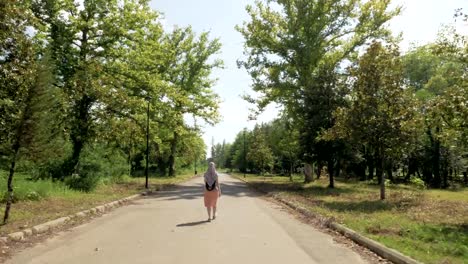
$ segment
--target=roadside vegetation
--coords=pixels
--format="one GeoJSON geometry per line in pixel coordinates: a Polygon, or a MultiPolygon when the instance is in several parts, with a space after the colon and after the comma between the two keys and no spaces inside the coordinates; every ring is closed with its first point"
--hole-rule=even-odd
{"type": "Polygon", "coordinates": [[[2,231],[8,229],[9,223],[18,226],[22,219],[44,219],[56,214],[62,214],[138,191],[144,183],[133,178],[146,175],[163,177],[166,184],[174,181],[186,170],[193,171],[195,164],[204,164],[206,160],[206,148],[198,122],[214,124],[219,121],[219,99],[212,89],[215,82],[211,72],[223,65],[217,56],[221,48],[220,41],[206,32],[194,32],[191,27],[182,27],[166,30],[160,13],[150,8],[149,1],[131,0],[127,1],[19,0],[7,0],[0,3],[0,148],[1,204],[4,208],[2,231]]]}
{"type": "MultiPolygon", "coordinates": [[[[145,191],[145,177],[136,177],[123,176],[116,179],[105,179],[98,182],[93,190],[88,192],[73,189],[69,187],[64,183],[60,181],[40,180],[31,180],[29,176],[25,174],[19,173],[17,175],[13,200],[15,208],[10,215],[10,220],[8,224],[0,227],[0,236],[19,231],[26,228],[65,216],[73,214],[83,210],[87,210],[91,208],[145,191]]],[[[160,190],[181,182],[185,181],[193,177],[193,172],[186,170],[173,177],[165,176],[151,177],[149,180],[150,186],[150,190],[160,190]]],[[[7,196],[5,183],[7,172],[0,171],[0,190],[4,190],[0,193],[3,204],[7,196]]],[[[5,208],[0,208],[1,214],[5,208]]]]}
{"type": "MultiPolygon", "coordinates": [[[[288,177],[279,176],[247,174],[246,180],[254,187],[270,193],[274,193],[313,212],[332,218],[350,228],[389,247],[397,250],[424,263],[465,263],[468,258],[468,188],[448,190],[425,190],[412,185],[391,184],[387,186],[388,190],[387,198],[384,202],[374,199],[379,193],[379,186],[371,183],[352,180],[346,181],[338,179],[334,189],[327,188],[327,178],[322,178],[308,184],[303,184],[304,176],[294,174],[292,183],[288,177]]],[[[243,178],[243,174],[233,173],[235,177],[243,178]]]]}
{"type": "Polygon", "coordinates": [[[336,219],[353,229],[388,246],[426,263],[465,263],[468,258],[468,106],[468,36],[460,29],[468,20],[465,9],[454,10],[453,22],[441,27],[436,38],[429,42],[402,50],[399,38],[388,27],[388,22],[397,18],[402,9],[388,1],[325,1],[258,1],[246,9],[250,18],[236,27],[245,39],[244,56],[237,64],[251,75],[255,95],[245,94],[244,98],[252,104],[253,119],[271,103],[279,104],[282,110],[275,120],[257,125],[252,129],[241,129],[233,142],[217,143],[211,151],[215,161],[234,172],[247,173],[249,182],[262,189],[279,193],[286,199],[299,203],[313,211],[336,219]]]}

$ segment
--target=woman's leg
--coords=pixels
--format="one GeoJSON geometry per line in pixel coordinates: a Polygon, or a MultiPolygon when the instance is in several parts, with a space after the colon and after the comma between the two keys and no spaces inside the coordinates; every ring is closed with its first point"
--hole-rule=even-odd
{"type": "Polygon", "coordinates": [[[213,207],[213,219],[217,218],[216,217],[216,211],[217,207],[213,207]]]}
{"type": "Polygon", "coordinates": [[[207,207],[208,219],[209,221],[211,218],[211,207],[207,207]]]}

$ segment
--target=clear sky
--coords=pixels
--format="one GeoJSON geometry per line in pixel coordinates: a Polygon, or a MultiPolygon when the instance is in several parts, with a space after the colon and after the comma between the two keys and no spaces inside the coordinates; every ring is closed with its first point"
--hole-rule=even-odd
{"type": "MultiPolygon", "coordinates": [[[[225,69],[215,71],[214,76],[219,79],[214,89],[216,93],[220,95],[222,100],[220,111],[223,118],[221,122],[213,127],[205,126],[203,138],[209,148],[213,137],[216,144],[223,141],[232,142],[239,131],[246,127],[250,129],[255,125],[254,121],[248,122],[249,104],[241,99],[239,95],[251,92],[250,83],[250,78],[244,69],[237,69],[236,61],[243,56],[243,38],[233,27],[248,19],[245,6],[255,1],[251,0],[153,0],[150,6],[164,14],[164,24],[167,29],[171,29],[175,24],[182,27],[191,25],[196,32],[210,31],[212,36],[220,38],[223,45],[220,57],[225,63],[225,69]]],[[[468,12],[468,0],[394,0],[394,5],[402,5],[404,9],[401,15],[393,19],[390,26],[394,32],[402,32],[404,40],[401,44],[403,50],[407,49],[411,43],[423,44],[435,39],[441,25],[453,22],[454,9],[462,7],[468,12]]],[[[257,122],[264,122],[269,121],[276,117],[278,110],[272,105],[258,118],[257,122]]]]}

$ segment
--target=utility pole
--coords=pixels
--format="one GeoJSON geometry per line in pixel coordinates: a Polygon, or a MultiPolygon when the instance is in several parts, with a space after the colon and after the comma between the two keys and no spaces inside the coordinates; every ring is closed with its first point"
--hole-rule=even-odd
{"type": "MultiPolygon", "coordinates": [[[[194,166],[194,174],[196,177],[197,173],[197,161],[198,157],[197,152],[197,148],[195,148],[195,154],[194,152],[195,157],[194,166]]],[[[197,124],[196,119],[194,115],[194,123],[195,131],[198,135],[197,124]]]]}
{"type": "Polygon", "coordinates": [[[149,127],[149,121],[150,107],[150,103],[151,97],[148,97],[146,98],[148,103],[147,108],[147,122],[146,148],[146,158],[145,177],[145,188],[148,189],[149,187],[149,183],[148,179],[149,167],[148,169],[149,163],[149,132],[150,134],[149,127]]]}
{"type": "Polygon", "coordinates": [[[246,129],[245,127],[243,133],[244,149],[244,179],[246,176],[246,171],[247,167],[246,158],[246,141],[245,137],[246,129]]]}

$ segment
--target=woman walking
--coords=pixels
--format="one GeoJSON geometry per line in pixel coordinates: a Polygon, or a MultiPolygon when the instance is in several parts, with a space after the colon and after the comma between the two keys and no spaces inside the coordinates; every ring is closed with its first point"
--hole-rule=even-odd
{"type": "Polygon", "coordinates": [[[214,220],[216,218],[217,200],[221,195],[221,191],[218,178],[218,174],[215,168],[215,164],[211,161],[207,170],[204,176],[205,186],[204,199],[204,203],[208,213],[208,221],[214,220]],[[214,216],[211,218],[212,214],[214,216]]]}

